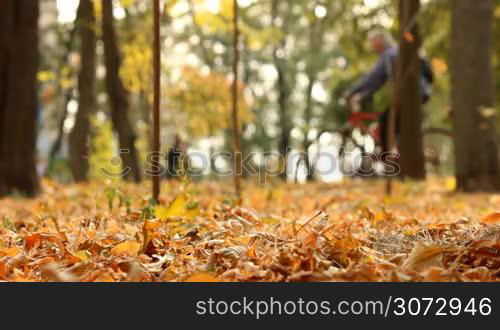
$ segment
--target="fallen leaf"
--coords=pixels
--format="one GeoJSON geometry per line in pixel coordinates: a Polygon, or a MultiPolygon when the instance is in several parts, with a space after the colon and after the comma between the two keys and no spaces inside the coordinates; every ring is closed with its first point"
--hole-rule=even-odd
{"type": "Polygon", "coordinates": [[[37,245],[41,243],[41,235],[39,234],[33,234],[26,237],[24,242],[25,248],[28,252],[30,250],[37,245]]]}
{"type": "Polygon", "coordinates": [[[79,251],[74,254],[73,255],[82,261],[88,261],[91,256],[91,253],[89,251],[85,250],[80,250],[82,251],[79,251]]]}
{"type": "Polygon", "coordinates": [[[186,195],[184,194],[179,194],[171,203],[168,207],[159,206],[155,208],[155,216],[162,220],[166,220],[170,218],[183,217],[191,219],[199,215],[199,209],[197,203],[190,203],[186,195]]]}
{"type": "Polygon", "coordinates": [[[490,224],[496,224],[500,223],[500,212],[494,212],[482,218],[482,222],[490,224]]]}
{"type": "Polygon", "coordinates": [[[111,255],[116,256],[125,254],[132,255],[137,255],[139,252],[141,248],[141,244],[137,242],[131,241],[127,241],[119,244],[113,247],[110,252],[111,255]]]}
{"type": "Polygon", "coordinates": [[[411,269],[417,271],[425,270],[431,267],[442,267],[442,257],[445,250],[444,248],[437,246],[429,246],[422,243],[418,243],[412,250],[410,254],[406,260],[403,264],[403,268],[411,269]]]}
{"type": "Polygon", "coordinates": [[[450,191],[455,191],[457,187],[456,177],[450,177],[446,179],[445,184],[447,190],[450,191]]]}
{"type": "Polygon", "coordinates": [[[20,253],[21,251],[19,248],[15,247],[12,247],[8,248],[0,248],[0,256],[14,257],[20,253]]]}
{"type": "Polygon", "coordinates": [[[214,282],[220,282],[217,277],[214,276],[209,273],[199,273],[190,276],[183,282],[192,282],[194,283],[197,282],[205,283],[214,282]]]}

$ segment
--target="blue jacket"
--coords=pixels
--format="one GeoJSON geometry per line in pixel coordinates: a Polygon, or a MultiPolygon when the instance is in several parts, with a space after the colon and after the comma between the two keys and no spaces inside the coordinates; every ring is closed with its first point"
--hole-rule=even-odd
{"type": "MultiPolygon", "coordinates": [[[[381,54],[379,60],[371,72],[366,75],[358,82],[350,93],[352,95],[356,94],[360,95],[363,100],[370,97],[382,87],[389,80],[393,80],[393,73],[398,53],[398,47],[387,48],[387,50],[381,54]]],[[[424,103],[429,99],[432,93],[432,81],[429,80],[422,69],[421,82],[421,88],[422,98],[424,103]]]]}

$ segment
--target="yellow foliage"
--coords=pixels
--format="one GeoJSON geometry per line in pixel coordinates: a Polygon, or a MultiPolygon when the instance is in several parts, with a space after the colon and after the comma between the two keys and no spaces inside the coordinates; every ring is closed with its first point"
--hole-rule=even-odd
{"type": "Polygon", "coordinates": [[[152,68],[151,64],[152,60],[151,44],[144,35],[139,34],[134,38],[135,39],[123,45],[123,61],[120,74],[127,89],[133,92],[149,91],[152,78],[152,68]]]}
{"type": "MultiPolygon", "coordinates": [[[[233,0],[218,0],[217,5],[218,11],[216,12],[207,8],[205,0],[197,0],[194,2],[196,7],[195,23],[206,33],[232,33],[233,28],[233,24],[232,20],[233,16],[233,0]]],[[[250,49],[256,51],[263,48],[272,43],[281,39],[282,32],[278,29],[270,27],[264,28],[255,28],[240,20],[240,31],[245,41],[250,49]]]]}
{"type": "MultiPolygon", "coordinates": [[[[232,82],[227,76],[213,72],[208,74],[201,73],[198,69],[191,67],[184,67],[183,69],[181,81],[170,89],[168,98],[171,103],[171,108],[187,115],[188,119],[186,124],[190,135],[195,137],[199,137],[213,135],[218,131],[229,127],[232,108],[232,97],[231,90],[232,82]]],[[[239,95],[239,111],[242,122],[249,122],[252,118],[244,94],[245,85],[240,81],[238,85],[239,95]]]]}
{"type": "Polygon", "coordinates": [[[123,8],[128,8],[132,7],[132,6],[135,2],[135,0],[120,0],[120,3],[123,8]]]}
{"type": "Polygon", "coordinates": [[[99,18],[102,17],[102,2],[98,0],[93,0],[94,9],[95,13],[95,16],[99,18]]]}

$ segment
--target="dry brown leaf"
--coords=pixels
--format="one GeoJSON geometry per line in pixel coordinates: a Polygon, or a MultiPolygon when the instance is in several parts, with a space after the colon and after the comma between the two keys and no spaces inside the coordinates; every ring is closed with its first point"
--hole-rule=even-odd
{"type": "Polygon", "coordinates": [[[499,224],[500,222],[500,212],[494,212],[482,218],[482,222],[489,224],[499,224]]]}
{"type": "Polygon", "coordinates": [[[421,271],[433,267],[442,267],[442,260],[443,254],[446,250],[439,246],[430,246],[422,243],[418,243],[413,249],[410,254],[404,262],[402,267],[416,271],[421,271]]]}

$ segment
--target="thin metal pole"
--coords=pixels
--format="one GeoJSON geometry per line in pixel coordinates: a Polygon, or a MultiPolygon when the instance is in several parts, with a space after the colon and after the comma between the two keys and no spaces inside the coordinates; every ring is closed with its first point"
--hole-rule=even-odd
{"type": "Polygon", "coordinates": [[[233,47],[234,54],[233,63],[233,75],[234,77],[232,87],[232,110],[233,132],[233,140],[234,146],[233,150],[234,156],[234,183],[236,195],[239,203],[241,203],[241,185],[242,165],[241,142],[241,133],[239,113],[238,102],[239,104],[238,94],[239,66],[240,55],[239,48],[239,38],[240,34],[238,22],[239,20],[239,9],[237,0],[233,0],[233,27],[234,31],[233,42],[234,42],[233,47]]]}
{"type": "MultiPolygon", "coordinates": [[[[400,63],[401,61],[401,47],[400,47],[394,68],[393,87],[393,102],[389,110],[387,124],[386,136],[388,157],[390,156],[397,143],[396,131],[397,117],[400,111],[401,101],[400,102],[401,92],[401,88],[400,84],[402,81],[402,75],[400,63]]],[[[399,0],[397,4],[398,8],[400,29],[399,33],[400,37],[400,46],[404,36],[405,24],[403,12],[404,8],[404,0],[399,0]]],[[[385,192],[387,196],[391,196],[393,193],[393,180],[392,176],[388,176],[386,180],[385,192]]]]}
{"type": "MultiPolygon", "coordinates": [[[[154,97],[153,120],[153,153],[155,158],[154,163],[159,162],[159,157],[161,145],[160,144],[160,110],[161,88],[160,73],[161,67],[160,44],[160,0],[153,0],[154,30],[153,57],[153,83],[154,97]]],[[[153,193],[153,199],[157,202],[159,201],[160,191],[160,178],[159,173],[153,173],[152,177],[153,193]]]]}

